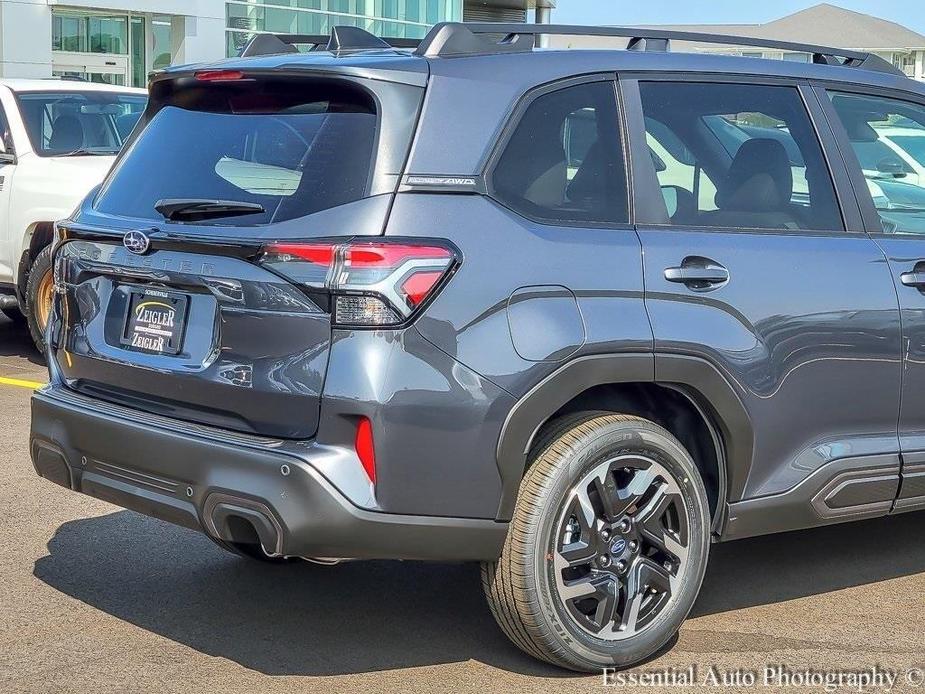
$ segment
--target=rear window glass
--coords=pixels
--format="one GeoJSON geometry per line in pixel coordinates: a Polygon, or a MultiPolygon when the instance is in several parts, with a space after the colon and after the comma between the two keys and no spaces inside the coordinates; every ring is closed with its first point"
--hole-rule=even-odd
{"type": "Polygon", "coordinates": [[[378,121],[373,100],[364,91],[340,85],[290,80],[284,83],[228,83],[199,88],[159,110],[134,142],[97,198],[96,207],[101,212],[141,218],[162,219],[155,206],[165,200],[216,200],[259,205],[264,211],[237,216],[211,218],[205,224],[248,226],[286,221],[358,200],[366,194],[373,161],[378,121]]]}

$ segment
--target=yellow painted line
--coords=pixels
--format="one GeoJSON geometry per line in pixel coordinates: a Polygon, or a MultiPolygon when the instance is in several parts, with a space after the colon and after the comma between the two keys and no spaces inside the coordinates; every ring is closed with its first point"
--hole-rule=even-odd
{"type": "Polygon", "coordinates": [[[19,379],[0,376],[0,384],[4,385],[8,385],[31,389],[34,390],[45,385],[44,383],[40,382],[19,379]]]}

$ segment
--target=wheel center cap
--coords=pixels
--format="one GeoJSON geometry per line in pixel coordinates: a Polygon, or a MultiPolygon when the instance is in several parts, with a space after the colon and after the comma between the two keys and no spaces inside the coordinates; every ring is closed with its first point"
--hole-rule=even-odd
{"type": "Polygon", "coordinates": [[[627,541],[622,538],[618,538],[613,541],[610,546],[610,553],[615,556],[619,556],[623,554],[627,547],[627,541]]]}

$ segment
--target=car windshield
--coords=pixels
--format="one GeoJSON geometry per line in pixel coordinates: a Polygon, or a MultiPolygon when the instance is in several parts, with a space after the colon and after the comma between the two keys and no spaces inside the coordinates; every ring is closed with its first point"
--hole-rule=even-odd
{"type": "Polygon", "coordinates": [[[102,91],[30,92],[17,94],[24,122],[34,150],[39,156],[85,156],[115,154],[120,150],[144,110],[147,100],[145,95],[102,91]]]}

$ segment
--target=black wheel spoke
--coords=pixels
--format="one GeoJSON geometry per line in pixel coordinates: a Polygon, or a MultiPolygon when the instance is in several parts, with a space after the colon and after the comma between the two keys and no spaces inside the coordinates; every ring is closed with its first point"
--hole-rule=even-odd
{"type": "Polygon", "coordinates": [[[613,630],[614,634],[626,634],[631,635],[637,631],[642,620],[650,620],[653,616],[651,607],[647,607],[647,600],[661,597],[661,602],[665,602],[672,594],[672,577],[667,570],[648,559],[639,559],[631,569],[625,587],[626,598],[624,608],[618,622],[614,621],[613,630]]]}
{"type": "Polygon", "coordinates": [[[605,598],[611,592],[615,592],[616,588],[610,584],[615,584],[616,580],[612,575],[604,573],[592,573],[582,578],[564,583],[565,593],[560,589],[560,593],[566,602],[588,598],[592,598],[599,601],[605,598]]]}
{"type": "Polygon", "coordinates": [[[595,514],[587,495],[576,491],[568,508],[569,522],[563,534],[562,544],[558,553],[568,566],[577,566],[591,562],[597,556],[597,548],[593,540],[596,536],[597,531],[595,514]]]}
{"type": "Polygon", "coordinates": [[[612,474],[608,471],[602,478],[597,478],[593,481],[593,485],[601,504],[604,518],[608,521],[613,522],[619,519],[633,503],[633,499],[624,499],[620,497],[620,491],[612,474]]]}
{"type": "Polygon", "coordinates": [[[626,597],[624,609],[619,624],[614,625],[615,631],[626,633],[632,633],[636,630],[640,614],[642,603],[645,597],[645,586],[641,583],[640,571],[638,565],[631,570],[625,587],[626,597]]]}
{"type": "Polygon", "coordinates": [[[680,503],[680,495],[673,483],[662,482],[655,493],[643,508],[639,509],[637,516],[637,522],[641,535],[660,552],[665,553],[672,561],[681,561],[687,557],[686,538],[686,523],[683,513],[677,515],[682,524],[681,528],[677,530],[669,530],[665,523],[665,516],[669,509],[676,503],[680,503]]]}
{"type": "Polygon", "coordinates": [[[599,598],[593,620],[594,624],[598,631],[606,629],[614,622],[618,615],[619,602],[620,598],[620,588],[617,580],[609,580],[606,584],[602,584],[596,596],[599,598]]]}
{"type": "Polygon", "coordinates": [[[559,553],[569,567],[578,566],[589,563],[594,560],[597,555],[597,548],[582,541],[577,541],[563,545],[559,553]]]}
{"type": "Polygon", "coordinates": [[[659,593],[671,594],[674,578],[669,570],[649,559],[641,559],[635,568],[635,572],[638,576],[638,583],[643,591],[654,589],[659,593]]]}
{"type": "Polygon", "coordinates": [[[650,467],[649,469],[629,469],[632,476],[629,482],[622,486],[618,485],[611,469],[607,470],[605,474],[594,479],[593,485],[601,502],[604,518],[611,522],[617,521],[627,514],[635,511],[640,500],[655,479],[650,467]]]}

